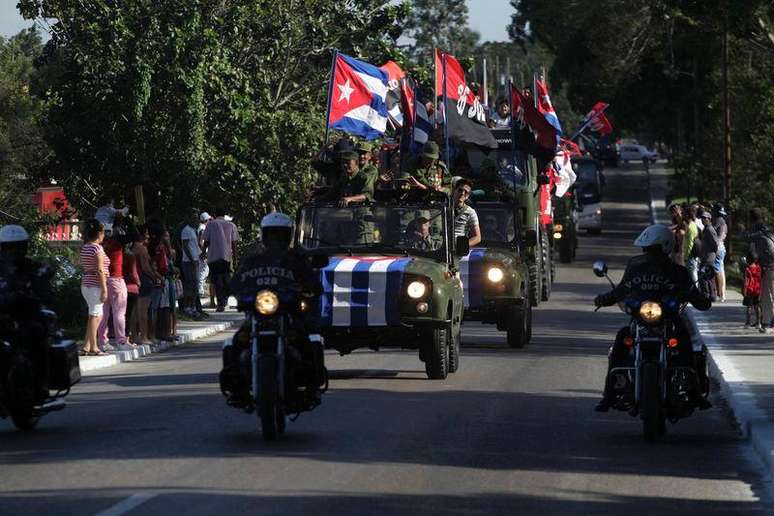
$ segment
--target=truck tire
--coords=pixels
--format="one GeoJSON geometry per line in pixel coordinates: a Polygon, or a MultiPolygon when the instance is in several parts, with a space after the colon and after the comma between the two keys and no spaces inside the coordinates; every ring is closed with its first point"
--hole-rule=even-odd
{"type": "Polygon", "coordinates": [[[537,307],[541,301],[540,288],[541,283],[539,276],[539,265],[536,260],[532,263],[528,263],[528,268],[529,296],[529,300],[532,307],[537,307]]]}
{"type": "Polygon", "coordinates": [[[541,258],[542,262],[541,281],[541,300],[546,301],[550,300],[551,288],[553,282],[552,277],[552,264],[550,246],[550,242],[547,234],[543,230],[541,233],[541,258]]]}
{"type": "Polygon", "coordinates": [[[525,303],[521,305],[514,305],[510,314],[507,332],[507,342],[509,347],[514,348],[522,348],[528,343],[530,330],[529,325],[531,310],[529,303],[525,303]]]}
{"type": "Polygon", "coordinates": [[[449,367],[448,369],[449,373],[455,373],[459,370],[460,362],[461,336],[461,327],[455,332],[453,332],[452,337],[450,344],[449,351],[449,367]]]}
{"type": "Polygon", "coordinates": [[[438,380],[446,379],[449,371],[449,338],[446,328],[436,328],[430,332],[424,344],[425,347],[423,355],[425,359],[425,365],[426,373],[429,379],[438,380]]]}

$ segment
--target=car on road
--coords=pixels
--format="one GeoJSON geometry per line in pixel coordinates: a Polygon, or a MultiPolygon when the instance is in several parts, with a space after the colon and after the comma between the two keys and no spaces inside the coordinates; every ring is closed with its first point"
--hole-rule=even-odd
{"type": "Polygon", "coordinates": [[[593,157],[608,167],[618,167],[621,156],[620,153],[620,147],[618,143],[610,141],[606,136],[598,140],[591,151],[593,157]]]}
{"type": "Polygon", "coordinates": [[[622,144],[620,147],[620,160],[627,164],[630,161],[642,161],[647,160],[652,163],[655,163],[658,158],[658,153],[648,149],[644,146],[639,144],[622,144]]]}
{"type": "Polygon", "coordinates": [[[532,327],[532,309],[529,293],[529,271],[525,257],[525,248],[537,245],[536,235],[532,231],[530,241],[525,240],[519,221],[519,215],[514,203],[497,200],[479,200],[473,199],[471,203],[478,216],[482,236],[482,240],[460,263],[461,276],[464,288],[465,320],[473,320],[496,325],[498,330],[506,332],[508,346],[516,348],[524,347],[531,339],[532,327]]]}
{"type": "Polygon", "coordinates": [[[553,249],[558,250],[560,262],[564,263],[569,263],[573,261],[576,255],[578,244],[577,229],[578,207],[576,199],[576,191],[574,186],[560,198],[555,197],[553,202],[554,210],[552,231],[553,249]]]}
{"type": "Polygon", "coordinates": [[[340,207],[334,202],[308,202],[301,208],[298,215],[294,245],[304,252],[321,253],[331,256],[329,264],[320,271],[323,288],[320,303],[320,328],[325,347],[334,349],[343,355],[360,348],[380,349],[393,347],[417,350],[429,378],[442,379],[459,368],[459,350],[464,298],[462,283],[458,275],[460,258],[469,254],[467,237],[453,238],[453,212],[447,195],[440,192],[397,192],[393,195],[379,196],[375,201],[340,207]],[[417,246],[414,234],[422,225],[428,233],[421,246],[417,246]]]}
{"type": "Polygon", "coordinates": [[[572,160],[572,165],[577,177],[575,185],[576,199],[578,205],[576,209],[577,214],[577,230],[585,230],[590,234],[601,234],[603,226],[603,215],[601,204],[605,180],[601,165],[595,159],[585,158],[576,158],[572,160]]]}

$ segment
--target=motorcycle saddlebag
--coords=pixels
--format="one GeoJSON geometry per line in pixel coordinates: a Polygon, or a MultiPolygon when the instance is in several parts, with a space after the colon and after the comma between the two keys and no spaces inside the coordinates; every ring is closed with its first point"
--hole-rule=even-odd
{"type": "Polygon", "coordinates": [[[65,390],[78,383],[81,379],[81,374],[79,362],[78,347],[75,341],[71,340],[64,340],[50,346],[49,351],[50,364],[49,381],[49,388],[52,390],[65,390]]]}

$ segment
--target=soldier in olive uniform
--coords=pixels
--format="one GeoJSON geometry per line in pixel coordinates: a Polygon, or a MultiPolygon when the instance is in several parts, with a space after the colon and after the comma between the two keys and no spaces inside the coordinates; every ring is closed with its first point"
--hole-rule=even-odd
{"type": "Polygon", "coordinates": [[[371,143],[367,142],[360,142],[357,147],[357,151],[359,155],[359,165],[362,173],[364,173],[369,176],[373,176],[375,182],[378,178],[378,169],[373,161],[373,147],[371,143]]]}
{"type": "Polygon", "coordinates": [[[412,173],[404,173],[401,177],[409,179],[414,187],[422,189],[433,189],[451,194],[451,178],[449,172],[445,163],[439,160],[440,154],[438,144],[432,141],[428,141],[424,146],[420,156],[420,160],[416,167],[412,173]]]}
{"type": "Polygon", "coordinates": [[[329,144],[322,148],[317,156],[312,159],[312,167],[315,168],[322,177],[323,184],[331,186],[336,184],[341,175],[342,167],[342,153],[354,150],[354,142],[347,137],[343,137],[334,144],[329,144]]]}
{"type": "Polygon", "coordinates": [[[430,233],[430,221],[427,217],[420,216],[412,221],[407,228],[407,246],[419,250],[434,251],[440,247],[440,243],[437,239],[432,237],[430,233]]]}
{"type": "MultiPolygon", "coordinates": [[[[342,155],[342,174],[327,196],[331,200],[338,200],[339,207],[344,208],[351,203],[364,202],[373,198],[376,176],[366,174],[359,168],[359,155],[354,151],[344,151],[342,155]]],[[[353,220],[355,232],[355,243],[372,243],[374,234],[373,222],[369,220],[370,210],[364,207],[353,210],[353,220]]]]}

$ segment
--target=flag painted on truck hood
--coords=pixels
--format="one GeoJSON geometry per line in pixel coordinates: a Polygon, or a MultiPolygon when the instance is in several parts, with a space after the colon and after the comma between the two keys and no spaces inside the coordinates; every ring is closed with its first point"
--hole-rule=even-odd
{"type": "Polygon", "coordinates": [[[464,308],[476,308],[483,304],[484,283],[486,280],[485,260],[486,248],[472,248],[468,255],[460,260],[460,274],[464,292],[464,308]]]}
{"type": "Polygon", "coordinates": [[[334,62],[328,118],[328,127],[367,139],[374,139],[382,135],[386,130],[388,115],[386,100],[388,89],[388,73],[375,66],[342,54],[337,54],[334,62]]]}
{"type": "Polygon", "coordinates": [[[413,258],[376,257],[347,257],[333,257],[327,266],[320,271],[323,288],[320,305],[322,326],[353,327],[393,326],[400,324],[400,301],[403,273],[413,258]]]}

